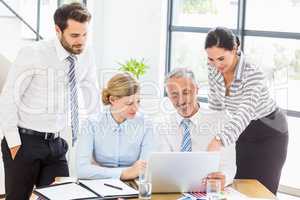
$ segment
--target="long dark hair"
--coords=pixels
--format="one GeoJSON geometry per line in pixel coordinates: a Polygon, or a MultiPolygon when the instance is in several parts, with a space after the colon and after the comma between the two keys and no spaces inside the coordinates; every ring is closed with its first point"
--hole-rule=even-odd
{"type": "Polygon", "coordinates": [[[216,47],[223,48],[226,50],[233,50],[234,48],[238,49],[240,45],[240,41],[238,37],[229,29],[224,27],[217,27],[210,30],[209,31],[206,37],[205,44],[205,49],[210,48],[215,46],[216,47]]]}

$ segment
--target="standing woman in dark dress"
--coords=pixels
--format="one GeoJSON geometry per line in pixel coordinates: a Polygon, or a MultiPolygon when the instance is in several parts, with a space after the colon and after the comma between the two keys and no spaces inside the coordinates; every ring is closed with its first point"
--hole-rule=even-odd
{"type": "Polygon", "coordinates": [[[219,150],[220,148],[236,143],[236,153],[237,171],[235,179],[257,179],[263,184],[272,192],[276,194],[278,187],[282,168],[286,159],[288,142],[288,128],[286,118],[284,114],[271,97],[265,82],[265,78],[260,68],[249,63],[242,52],[239,49],[240,41],[231,30],[223,27],[217,27],[208,32],[205,43],[205,48],[208,58],[209,70],[208,79],[210,88],[208,98],[209,107],[214,110],[227,110],[231,117],[229,121],[211,142],[208,146],[209,151],[219,150]]]}

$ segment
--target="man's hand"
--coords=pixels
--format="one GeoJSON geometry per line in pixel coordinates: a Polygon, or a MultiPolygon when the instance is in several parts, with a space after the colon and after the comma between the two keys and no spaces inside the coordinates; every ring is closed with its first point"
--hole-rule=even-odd
{"type": "Polygon", "coordinates": [[[225,183],[226,179],[225,175],[221,172],[213,172],[215,173],[210,173],[207,178],[209,181],[209,179],[213,179],[220,180],[221,182],[221,190],[224,191],[225,183]]]}
{"type": "Polygon", "coordinates": [[[222,147],[222,145],[221,141],[216,139],[215,137],[209,144],[207,148],[207,151],[220,151],[221,147],[222,147]]]}
{"type": "Polygon", "coordinates": [[[12,160],[14,160],[21,146],[22,145],[20,145],[10,148],[10,152],[11,154],[12,160]]]}
{"type": "Polygon", "coordinates": [[[123,180],[131,180],[137,178],[139,176],[139,172],[142,170],[145,170],[146,166],[146,161],[142,160],[137,160],[139,161],[136,161],[133,165],[122,172],[120,179],[123,180]]]}

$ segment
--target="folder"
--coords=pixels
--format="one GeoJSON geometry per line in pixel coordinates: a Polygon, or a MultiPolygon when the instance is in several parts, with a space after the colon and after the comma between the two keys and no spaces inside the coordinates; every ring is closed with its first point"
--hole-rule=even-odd
{"type": "Polygon", "coordinates": [[[121,197],[124,198],[134,198],[138,197],[138,191],[134,189],[118,179],[101,179],[97,180],[80,180],[77,182],[70,182],[54,184],[53,185],[37,188],[33,191],[36,195],[46,200],[60,200],[62,199],[67,200],[100,199],[116,199],[121,197]]]}

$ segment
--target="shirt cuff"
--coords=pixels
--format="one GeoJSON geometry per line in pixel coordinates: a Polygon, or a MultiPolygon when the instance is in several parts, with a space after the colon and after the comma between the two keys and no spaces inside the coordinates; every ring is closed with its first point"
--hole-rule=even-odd
{"type": "Polygon", "coordinates": [[[15,129],[7,130],[3,131],[4,135],[5,138],[9,148],[10,148],[21,145],[21,141],[18,129],[17,128],[15,129]]]}

